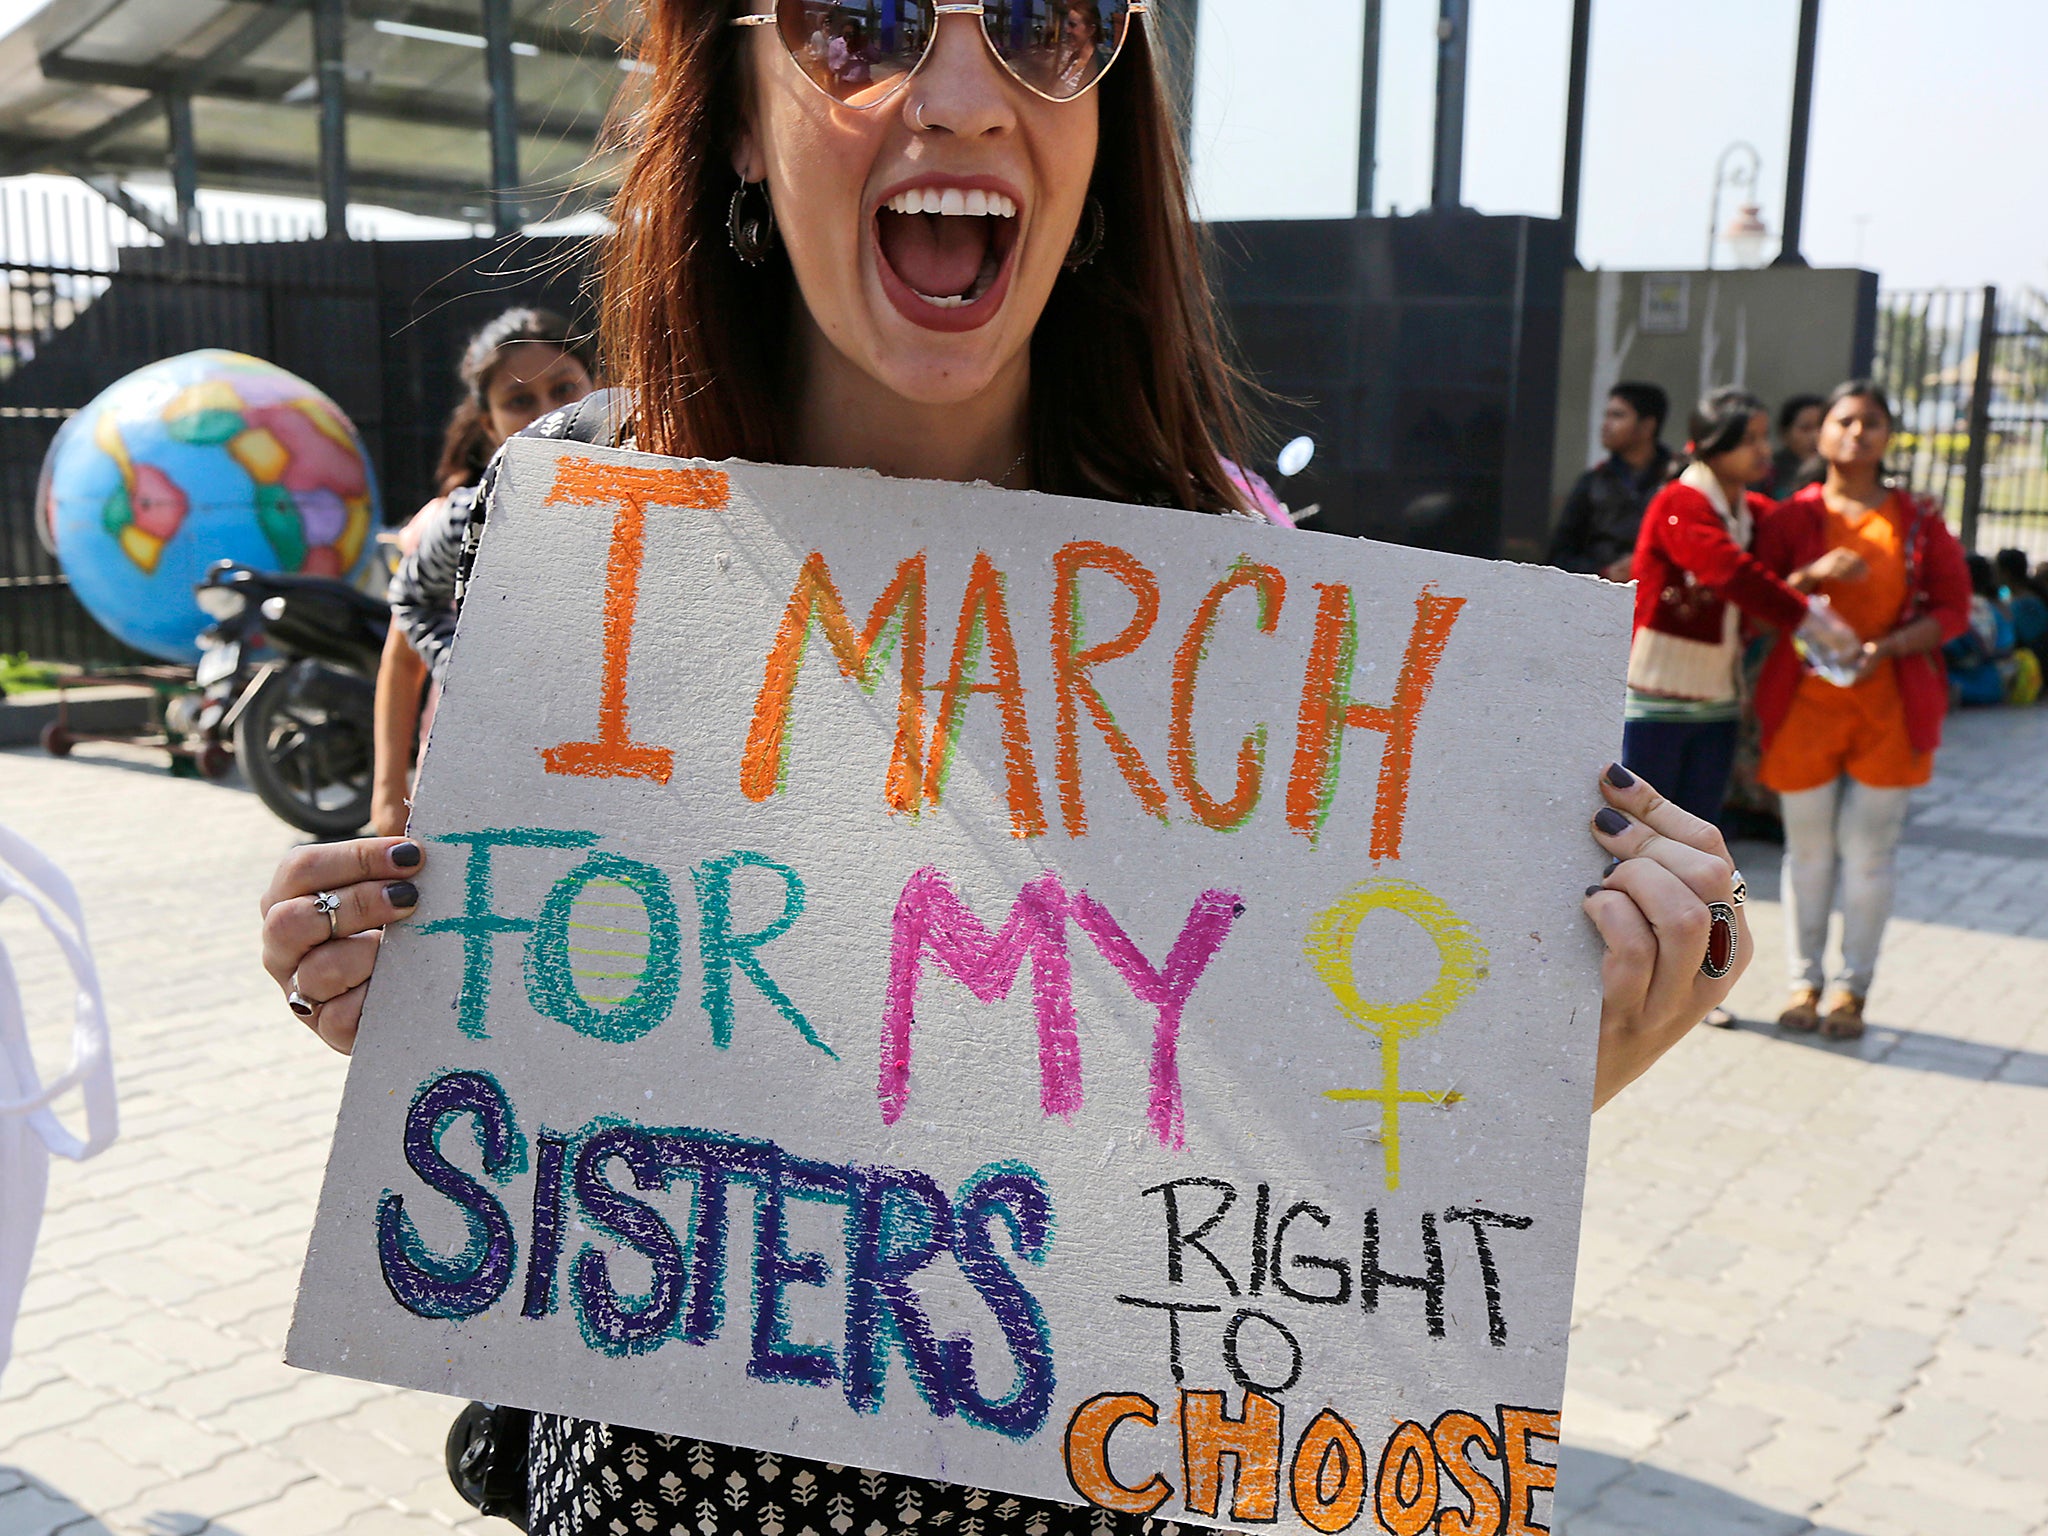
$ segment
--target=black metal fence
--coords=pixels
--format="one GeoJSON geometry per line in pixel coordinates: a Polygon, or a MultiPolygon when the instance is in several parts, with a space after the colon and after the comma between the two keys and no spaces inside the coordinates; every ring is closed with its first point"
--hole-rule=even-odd
{"type": "Polygon", "coordinates": [[[426,499],[441,427],[456,399],[454,364],[467,333],[509,302],[544,303],[575,313],[583,295],[582,242],[565,240],[326,242],[292,219],[209,218],[193,240],[164,239],[139,219],[88,193],[52,194],[0,182],[0,278],[6,302],[0,313],[0,652],[89,665],[138,660],[85,613],[35,528],[37,480],[50,442],[64,421],[133,369],[190,350],[215,346],[254,354],[300,375],[332,397],[355,423],[378,471],[387,520],[400,520],[426,499]]]}
{"type": "Polygon", "coordinates": [[[1899,419],[1892,447],[1892,464],[1918,490],[1939,496],[1967,545],[1986,552],[2008,546],[2026,549],[2034,559],[2048,558],[2048,297],[2035,290],[1985,289],[1887,290],[1880,295],[1877,370],[1893,398],[1899,419]]]}

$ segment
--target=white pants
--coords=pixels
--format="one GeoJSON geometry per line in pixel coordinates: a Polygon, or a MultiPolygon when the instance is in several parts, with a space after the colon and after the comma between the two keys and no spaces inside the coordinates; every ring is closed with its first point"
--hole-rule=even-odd
{"type": "Polygon", "coordinates": [[[1844,777],[1827,786],[1781,795],[1786,841],[1783,881],[1789,967],[1792,985],[1820,988],[1824,981],[1824,959],[1831,912],[1838,897],[1843,914],[1842,965],[1834,985],[1860,998],[1869,994],[1884,930],[1892,910],[1896,881],[1896,851],[1912,790],[1874,788],[1844,777]]]}

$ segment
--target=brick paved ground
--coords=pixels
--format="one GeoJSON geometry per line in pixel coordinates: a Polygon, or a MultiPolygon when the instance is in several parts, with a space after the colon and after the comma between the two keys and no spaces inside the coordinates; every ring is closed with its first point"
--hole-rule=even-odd
{"type": "MultiPolygon", "coordinates": [[[[1804,1044],[1761,1026],[1697,1034],[1597,1121],[1557,1527],[1572,1536],[1819,1532],[1819,1536],[2048,1536],[2048,798],[2048,710],[1958,720],[1939,783],[1920,800],[1903,860],[1906,888],[1872,1007],[1873,1033],[1858,1046],[1804,1044]]],[[[50,1212],[0,1404],[0,1534],[280,1536],[510,1530],[466,1515],[441,1477],[438,1448],[453,1402],[286,1370],[277,1360],[341,1076],[338,1061],[308,1046],[255,967],[254,895],[290,835],[245,792],[180,781],[108,749],[66,764],[0,751],[0,816],[70,868],[91,914],[116,1028],[123,1139],[94,1163],[53,1168],[50,1212]]],[[[1781,952],[1770,851],[1745,849],[1764,951],[1736,1001],[1757,1019],[1776,1013],[1781,952]]],[[[56,977],[38,949],[18,957],[43,995],[56,977]]],[[[0,922],[11,943],[24,932],[11,903],[0,922]]]]}
{"type": "MultiPolygon", "coordinates": [[[[1968,715],[1952,721],[1936,784],[1917,799],[1901,858],[1901,899],[1869,1010],[1872,1032],[1854,1046],[1783,1035],[1765,1021],[1731,1033],[1701,1030],[1597,1119],[1568,1396],[1560,1527],[1571,1536],[1744,1532],[1854,1536],[2010,1536],[2048,1532],[2048,827],[2048,710],[1968,715]]],[[[1783,939],[1775,901],[1759,903],[1760,953],[1734,1001],[1748,1019],[1770,1021],[1783,1003],[1783,939]]],[[[1753,890],[1776,897],[1776,849],[1741,849],[1753,890]]]]}
{"type": "MultiPolygon", "coordinates": [[[[170,778],[140,755],[80,747],[78,759],[60,764],[32,752],[0,752],[0,818],[66,866],[86,905],[114,1025],[122,1138],[95,1161],[53,1165],[50,1203],[11,1363],[0,1385],[0,1491],[0,1536],[217,1533],[221,1536],[437,1536],[469,1517],[468,1532],[511,1533],[460,1504],[440,1468],[441,1441],[458,1403],[285,1368],[281,1348],[343,1074],[341,1058],[311,1047],[258,968],[256,897],[293,834],[246,791],[170,778]]],[[[14,951],[47,984],[54,961],[37,945],[14,951]]],[[[25,933],[18,901],[0,909],[10,945],[25,933]]]]}

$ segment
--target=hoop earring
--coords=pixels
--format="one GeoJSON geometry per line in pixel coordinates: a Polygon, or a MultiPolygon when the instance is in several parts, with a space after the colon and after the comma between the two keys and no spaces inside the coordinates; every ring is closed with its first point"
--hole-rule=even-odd
{"type": "Polygon", "coordinates": [[[1104,247],[1106,235],[1106,213],[1099,198],[1091,193],[1087,199],[1079,226],[1063,264],[1065,270],[1076,271],[1089,265],[1096,259],[1104,247]]]}
{"type": "Polygon", "coordinates": [[[773,205],[764,183],[750,183],[742,179],[730,202],[727,221],[729,244],[740,261],[750,267],[759,267],[776,246],[777,234],[773,205]],[[756,186],[761,188],[760,209],[756,211],[748,206],[748,192],[756,186]]]}

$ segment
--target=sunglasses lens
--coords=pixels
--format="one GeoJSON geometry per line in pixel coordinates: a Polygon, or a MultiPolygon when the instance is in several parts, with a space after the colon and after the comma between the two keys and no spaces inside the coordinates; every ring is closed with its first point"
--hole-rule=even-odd
{"type": "Polygon", "coordinates": [[[929,0],[895,0],[891,3],[841,3],[837,0],[779,0],[777,7],[778,31],[791,57],[822,91],[840,101],[855,106],[872,105],[889,96],[921,58],[937,20],[929,0]]]}
{"type": "Polygon", "coordinates": [[[1026,85],[1054,99],[1065,100],[1080,95],[1100,78],[1122,47],[1131,24],[1130,0],[994,0],[985,7],[983,21],[990,39],[1006,66],[1026,85]]]}

